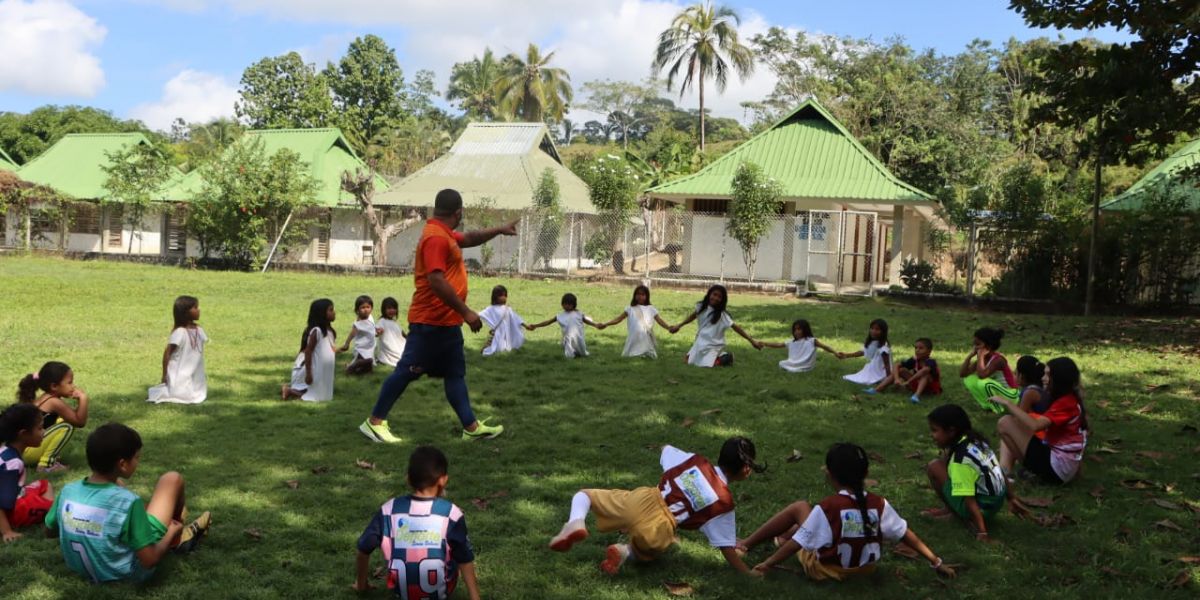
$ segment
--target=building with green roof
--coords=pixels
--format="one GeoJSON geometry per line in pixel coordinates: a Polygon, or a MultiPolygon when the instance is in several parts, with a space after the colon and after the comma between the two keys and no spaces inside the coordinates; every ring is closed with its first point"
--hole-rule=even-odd
{"type": "Polygon", "coordinates": [[[843,125],[815,100],[809,100],[767,129],[693,174],[654,187],[645,193],[651,199],[685,207],[689,211],[682,234],[683,272],[704,276],[743,277],[748,273],[737,244],[723,234],[733,177],[741,163],[754,162],[783,188],[784,211],[760,247],[757,274],[769,279],[808,282],[810,288],[854,286],[868,292],[876,286],[889,283],[897,284],[901,262],[908,258],[920,260],[924,256],[923,231],[937,222],[938,203],[931,195],[900,180],[850,134],[843,125]]]}
{"type": "MultiPolygon", "coordinates": [[[[1146,191],[1156,186],[1169,183],[1173,180],[1179,180],[1185,171],[1195,169],[1200,162],[1200,138],[1192,141],[1174,153],[1123,192],[1100,206],[1102,211],[1123,212],[1135,212],[1141,210],[1146,191]]],[[[1200,189],[1191,186],[1187,191],[1187,205],[1190,210],[1200,211],[1200,189]]]]}

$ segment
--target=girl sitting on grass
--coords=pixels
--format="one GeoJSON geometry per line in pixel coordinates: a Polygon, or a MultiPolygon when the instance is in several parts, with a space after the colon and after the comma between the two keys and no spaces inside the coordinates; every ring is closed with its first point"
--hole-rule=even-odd
{"type": "Polygon", "coordinates": [[[402,356],[406,342],[405,334],[397,320],[399,310],[398,303],[395,298],[388,296],[381,303],[382,311],[381,318],[378,322],[380,333],[377,347],[378,351],[376,359],[379,364],[394,368],[402,356]]]}
{"type": "MultiPolygon", "coordinates": [[[[953,515],[965,520],[973,527],[977,540],[990,542],[987,522],[1002,509],[1008,493],[1005,479],[995,455],[986,439],[974,429],[965,410],[956,404],[946,404],[931,411],[927,418],[931,437],[944,455],[928,463],[926,471],[931,486],[946,508],[927,509],[923,514],[936,518],[953,515]]],[[[1013,503],[1013,511],[1019,511],[1019,504],[1013,503]]]]}
{"type": "Polygon", "coordinates": [[[756,349],[761,350],[762,345],[734,322],[727,310],[728,291],[721,285],[714,285],[707,291],[703,300],[696,304],[695,308],[683,322],[667,329],[673,334],[693,321],[698,321],[698,328],[695,340],[686,357],[687,364],[702,367],[729,366],[733,365],[733,355],[725,350],[726,343],[725,335],[730,328],[748,341],[756,349]]]}
{"type": "Polygon", "coordinates": [[[300,351],[294,362],[290,383],[282,386],[281,393],[283,399],[298,398],[305,401],[327,401],[332,399],[335,364],[335,348],[336,332],[331,325],[336,316],[333,301],[324,298],[315,300],[311,303],[306,326],[301,338],[300,351]]]}
{"type": "Polygon", "coordinates": [[[526,324],[525,328],[530,331],[558,322],[562,332],[562,343],[565,358],[588,357],[584,332],[584,324],[589,325],[600,330],[605,329],[605,324],[596,322],[577,309],[577,297],[571,293],[567,293],[562,296],[561,302],[562,312],[555,317],[539,323],[531,325],[526,324]]]}
{"type": "Polygon", "coordinates": [[[1007,477],[1011,473],[1016,460],[1021,459],[1025,468],[1047,483],[1064,484],[1072,480],[1078,474],[1087,440],[1089,427],[1080,384],[1080,372],[1071,358],[1061,357],[1046,362],[1042,383],[1051,401],[1043,414],[1037,415],[1027,412],[1009,398],[998,396],[991,399],[1010,413],[1000,419],[997,426],[1002,443],[1000,465],[1007,477]],[[1044,432],[1043,440],[1036,437],[1038,432],[1044,432]]]}
{"type": "Polygon", "coordinates": [[[488,342],[482,351],[482,356],[490,356],[499,352],[508,352],[519,349],[523,345],[525,338],[523,329],[525,322],[507,303],[508,291],[504,285],[498,285],[493,288],[491,295],[491,304],[479,313],[480,318],[490,329],[488,342]]]}
{"type": "Polygon", "coordinates": [[[788,358],[779,362],[779,367],[786,371],[796,373],[811,371],[815,367],[816,357],[816,352],[818,348],[830,353],[837,354],[832,348],[816,339],[813,335],[811,327],[808,321],[804,319],[797,319],[792,326],[793,341],[785,343],[762,342],[762,347],[788,349],[788,358]]]}
{"type": "Polygon", "coordinates": [[[862,391],[869,394],[877,393],[876,386],[887,379],[891,373],[891,352],[888,340],[888,323],[882,319],[876,319],[870,322],[868,334],[864,342],[863,349],[852,353],[837,352],[838,359],[866,357],[869,362],[857,373],[843,376],[844,379],[856,384],[870,386],[862,391]]]}
{"type": "Polygon", "coordinates": [[[367,295],[361,295],[355,299],[355,314],[357,318],[353,324],[343,345],[337,352],[346,352],[353,342],[355,350],[353,357],[345,370],[348,375],[360,375],[372,373],[375,360],[376,338],[383,332],[376,325],[372,316],[373,310],[373,299],[367,295]]]}
{"type": "Polygon", "coordinates": [[[196,323],[200,317],[198,298],[182,295],[175,300],[173,307],[174,326],[163,354],[161,384],[150,389],[148,401],[155,403],[197,404],[205,401],[207,394],[207,383],[204,361],[204,347],[209,341],[203,329],[196,323]]]}
{"type": "Polygon", "coordinates": [[[960,375],[967,390],[980,406],[997,413],[1003,413],[1004,409],[1001,405],[991,400],[994,396],[1014,401],[1018,401],[1018,392],[1015,388],[1017,384],[1005,357],[998,352],[1005,332],[1000,329],[984,327],[975,331],[972,351],[966,358],[960,368],[960,375]]]}
{"type": "MultiPolygon", "coordinates": [[[[1023,411],[1036,415],[1044,413],[1050,404],[1050,399],[1041,385],[1046,366],[1035,357],[1026,355],[1018,359],[1015,370],[1016,380],[1019,390],[1019,404],[1023,411]]],[[[1044,437],[1044,432],[1037,432],[1043,434],[1038,437],[1044,437]]]]}
{"type": "Polygon", "coordinates": [[[24,462],[31,466],[36,465],[38,472],[54,472],[67,469],[67,465],[60,462],[62,452],[76,429],[87,426],[89,402],[88,396],[82,389],[75,387],[73,370],[63,362],[51,361],[44,364],[37,372],[25,376],[18,384],[17,400],[21,403],[31,404],[39,410],[42,416],[43,437],[40,445],[25,446],[22,455],[24,462]],[[75,407],[65,401],[69,398],[75,400],[75,407]]]}
{"type": "Polygon", "coordinates": [[[955,577],[955,571],[932,552],[908,526],[886,499],[863,490],[870,460],[862,447],[848,443],[837,443],[827,453],[825,459],[826,479],[836,492],[814,505],[804,501],[795,502],[778,513],[738,544],[739,550],[746,552],[765,541],[774,540],[779,547],[771,556],[755,566],[754,570],[764,575],[776,565],[796,554],[806,574],[814,582],[829,579],[841,581],[848,577],[872,573],[883,554],[883,542],[899,540],[925,558],[940,576],[955,577]]]}
{"type": "Polygon", "coordinates": [[[638,357],[657,358],[656,341],[653,331],[655,322],[665,329],[671,328],[661,317],[655,307],[651,304],[649,287],[639,284],[634,291],[630,305],[618,316],[605,324],[606,327],[615,325],[628,319],[627,339],[622,353],[622,357],[638,357]]]}

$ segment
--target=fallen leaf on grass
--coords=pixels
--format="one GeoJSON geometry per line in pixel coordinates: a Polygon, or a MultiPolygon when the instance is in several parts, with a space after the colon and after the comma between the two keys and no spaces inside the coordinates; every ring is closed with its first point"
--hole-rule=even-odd
{"type": "Polygon", "coordinates": [[[667,383],[668,383],[672,385],[677,385],[680,383],[677,379],[667,379],[667,383]]]}
{"type": "Polygon", "coordinates": [[[1148,384],[1145,386],[1147,393],[1154,393],[1170,387],[1166,382],[1162,384],[1148,384]]]}
{"type": "Polygon", "coordinates": [[[895,544],[892,548],[892,553],[896,554],[896,555],[911,559],[916,559],[920,556],[918,552],[906,544],[895,544]]]}
{"type": "Polygon", "coordinates": [[[1143,450],[1137,452],[1136,455],[1141,457],[1148,458],[1152,460],[1159,460],[1169,455],[1165,453],[1160,451],[1155,451],[1143,450]]]}
{"type": "Polygon", "coordinates": [[[919,460],[922,458],[922,454],[919,450],[905,455],[904,458],[909,459],[919,460]]]}
{"type": "Polygon", "coordinates": [[[804,457],[803,453],[797,449],[793,449],[790,455],[786,458],[786,462],[791,463],[797,462],[803,459],[804,457]]]}
{"type": "Polygon", "coordinates": [[[243,531],[249,538],[255,541],[261,540],[263,536],[263,532],[257,528],[249,528],[243,531]]]}
{"type": "Polygon", "coordinates": [[[1048,508],[1054,504],[1054,498],[1050,497],[1020,497],[1019,500],[1024,504],[1031,507],[1042,508],[1048,508]]]}
{"type": "Polygon", "coordinates": [[[1183,532],[1184,529],[1172,521],[1168,519],[1164,519],[1159,521],[1154,522],[1154,526],[1159,528],[1173,531],[1178,532],[1183,532]]]}
{"type": "Polygon", "coordinates": [[[284,482],[289,489],[296,490],[300,485],[300,480],[288,480],[284,482]]]}
{"type": "Polygon", "coordinates": [[[722,412],[722,409],[716,408],[718,409],[711,409],[703,411],[699,414],[702,416],[709,416],[719,414],[722,412]]]}
{"type": "Polygon", "coordinates": [[[1151,500],[1152,503],[1159,507],[1168,510],[1179,511],[1184,509],[1178,504],[1165,500],[1156,498],[1151,500]]]}
{"type": "Polygon", "coordinates": [[[1097,452],[1105,454],[1119,454],[1121,451],[1105,446],[1101,446],[1097,451],[1097,452]]]}
{"type": "Polygon", "coordinates": [[[898,567],[893,570],[893,577],[898,580],[906,584],[909,580],[907,576],[901,568],[898,567]]]}
{"type": "Polygon", "coordinates": [[[1103,485],[1096,485],[1089,493],[1092,497],[1098,499],[1102,499],[1105,493],[1105,489],[1103,485]]]}
{"type": "Polygon", "coordinates": [[[1145,415],[1151,413],[1155,409],[1156,405],[1154,401],[1143,406],[1135,411],[1136,413],[1145,415]]]}
{"type": "Polygon", "coordinates": [[[908,418],[902,415],[900,416],[896,416],[895,419],[898,423],[906,423],[907,419],[908,418]]]}
{"type": "Polygon", "coordinates": [[[868,456],[871,461],[881,464],[886,463],[886,459],[881,455],[876,452],[869,452],[868,456]]]}
{"type": "Polygon", "coordinates": [[[1190,568],[1184,568],[1179,571],[1167,585],[1168,588],[1181,588],[1187,586],[1191,581],[1192,577],[1190,568]]]}
{"type": "Polygon", "coordinates": [[[489,503],[486,499],[482,498],[472,498],[471,502],[474,506],[480,510],[487,510],[489,503]]]}
{"type": "Polygon", "coordinates": [[[1043,527],[1052,529],[1074,524],[1076,522],[1070,516],[1062,513],[1051,513],[1053,514],[1039,515],[1033,517],[1034,522],[1043,527]]]}
{"type": "Polygon", "coordinates": [[[312,467],[311,472],[316,475],[320,475],[326,473],[328,473],[331,469],[331,467],[325,466],[312,467]]]}
{"type": "Polygon", "coordinates": [[[1127,489],[1136,490],[1143,490],[1152,489],[1160,487],[1160,484],[1144,479],[1127,479],[1121,481],[1121,485],[1127,489]]]}
{"type": "Polygon", "coordinates": [[[509,494],[508,490],[500,490],[493,493],[488,497],[493,498],[506,498],[509,494]]]}
{"type": "Polygon", "coordinates": [[[1122,525],[1118,530],[1114,537],[1117,543],[1128,544],[1133,534],[1132,530],[1128,527],[1122,525]]]}
{"type": "Polygon", "coordinates": [[[686,417],[680,425],[685,428],[689,428],[693,426],[696,421],[690,417],[686,417]]]}
{"type": "Polygon", "coordinates": [[[1111,567],[1107,566],[1100,567],[1100,571],[1111,576],[1116,577],[1124,577],[1124,574],[1117,570],[1111,567]]]}
{"type": "Polygon", "coordinates": [[[691,596],[696,590],[689,584],[685,582],[678,582],[664,581],[663,584],[670,596],[691,596]]]}
{"type": "Polygon", "coordinates": [[[366,470],[371,470],[375,469],[375,463],[370,462],[360,459],[356,459],[355,463],[357,467],[366,470]]]}
{"type": "Polygon", "coordinates": [[[871,488],[879,486],[879,480],[869,479],[869,478],[864,480],[864,487],[871,488]]]}
{"type": "Polygon", "coordinates": [[[1186,564],[1200,564],[1200,556],[1184,556],[1177,559],[1180,562],[1186,564]]]}
{"type": "Polygon", "coordinates": [[[1110,404],[1110,401],[1106,400],[1101,400],[1096,403],[1096,405],[1100,408],[1108,408],[1110,404]]]}

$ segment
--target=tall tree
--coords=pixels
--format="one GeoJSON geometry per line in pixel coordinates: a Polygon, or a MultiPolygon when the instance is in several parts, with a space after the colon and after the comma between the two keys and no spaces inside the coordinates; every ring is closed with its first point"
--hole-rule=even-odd
{"type": "Polygon", "coordinates": [[[341,174],[341,188],[355,198],[371,226],[375,242],[375,247],[372,253],[372,265],[386,265],[388,256],[388,244],[391,239],[422,221],[422,216],[414,209],[408,210],[400,221],[386,224],[387,215],[381,211],[377,211],[373,203],[375,174],[369,170],[356,169],[353,173],[346,171],[341,174]]]}
{"type": "Polygon", "coordinates": [[[265,58],[250,66],[245,70],[241,79],[240,99],[235,105],[235,113],[248,127],[257,129],[326,127],[338,124],[337,112],[334,107],[332,93],[326,75],[317,71],[313,65],[306,64],[298,53],[292,52],[282,56],[265,58]]]}
{"type": "Polygon", "coordinates": [[[456,103],[470,118],[491,121],[496,117],[496,111],[499,104],[497,86],[500,79],[500,65],[490,48],[485,49],[482,57],[476,57],[469,61],[455,64],[451,70],[449,87],[445,99],[456,103]]]}
{"type": "Polygon", "coordinates": [[[742,251],[744,260],[747,266],[749,279],[754,279],[759,246],[763,238],[767,236],[783,204],[779,199],[783,192],[780,184],[765,174],[761,167],[752,162],[743,162],[737,169],[731,183],[732,198],[729,207],[729,218],[726,225],[727,231],[738,243],[742,251]]]}
{"type": "Polygon", "coordinates": [[[507,118],[527,122],[542,122],[548,119],[560,122],[574,97],[569,74],[563,69],[549,66],[556,52],[543,55],[537,45],[530,43],[523,58],[514,53],[507,56],[501,61],[501,74],[498,82],[499,98],[499,113],[507,118]]]}
{"type": "Polygon", "coordinates": [[[25,114],[10,112],[0,112],[0,146],[19,164],[24,164],[36,157],[64,136],[71,133],[103,133],[142,132],[154,141],[159,135],[150,131],[139,121],[117,119],[109,112],[90,107],[46,105],[25,114]]]}
{"type": "Polygon", "coordinates": [[[380,133],[395,124],[404,114],[403,100],[404,84],[403,74],[394,51],[380,38],[373,34],[354,39],[336,66],[331,63],[325,68],[324,75],[334,96],[333,105],[342,115],[341,120],[344,129],[350,137],[360,140],[360,148],[370,142],[380,133]]]}
{"type": "Polygon", "coordinates": [[[645,109],[650,101],[658,96],[656,87],[651,84],[638,84],[630,82],[605,80],[587,82],[582,87],[588,97],[582,108],[605,115],[617,126],[624,149],[628,149],[631,129],[653,117],[653,113],[645,109]]]}
{"type": "Polygon", "coordinates": [[[660,34],[653,62],[654,72],[660,72],[669,65],[667,87],[669,91],[680,75],[680,71],[686,69],[679,87],[681,96],[695,84],[698,90],[700,113],[700,150],[705,148],[705,131],[704,84],[706,79],[712,78],[719,93],[727,88],[729,72],[731,68],[743,82],[754,71],[754,57],[751,49],[740,43],[737,28],[741,19],[732,8],[705,2],[687,7],[675,17],[670,27],[660,34]]]}
{"type": "MultiPolygon", "coordinates": [[[[135,144],[123,150],[106,154],[109,164],[102,168],[106,176],[103,186],[107,194],[102,203],[120,206],[123,219],[130,227],[139,242],[139,253],[143,236],[144,222],[152,202],[163,200],[166,187],[173,172],[166,154],[150,144],[135,144]]],[[[127,250],[132,253],[132,242],[127,250]]]]}

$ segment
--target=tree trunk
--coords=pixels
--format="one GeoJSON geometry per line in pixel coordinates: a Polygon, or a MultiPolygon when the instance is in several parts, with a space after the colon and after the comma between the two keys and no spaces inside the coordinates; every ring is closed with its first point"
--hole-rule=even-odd
{"type": "Polygon", "coordinates": [[[1090,316],[1094,298],[1094,283],[1096,266],[1098,237],[1100,232],[1100,216],[1099,209],[1101,194],[1101,186],[1102,168],[1104,152],[1102,141],[1096,150],[1094,184],[1092,209],[1093,215],[1091,238],[1089,245],[1089,250],[1085,297],[1084,316],[1090,316]]]}
{"type": "Polygon", "coordinates": [[[705,142],[706,138],[705,133],[704,89],[704,84],[705,76],[704,65],[701,63],[699,70],[699,96],[700,118],[700,149],[702,153],[705,149],[705,142]]]}

